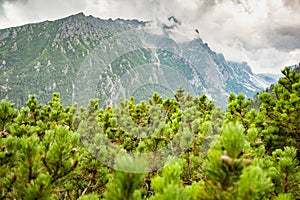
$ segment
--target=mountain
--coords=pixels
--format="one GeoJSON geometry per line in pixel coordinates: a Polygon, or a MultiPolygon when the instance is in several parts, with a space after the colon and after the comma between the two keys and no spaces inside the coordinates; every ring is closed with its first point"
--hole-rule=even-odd
{"type": "Polygon", "coordinates": [[[300,73],[300,62],[299,64],[295,64],[291,66],[289,66],[290,69],[295,70],[296,73],[300,73]]]}
{"type": "Polygon", "coordinates": [[[147,98],[146,94],[156,91],[166,96],[172,95],[175,90],[181,86],[188,92],[196,95],[205,94],[216,102],[216,104],[224,108],[227,103],[227,97],[230,92],[245,94],[248,98],[252,98],[255,94],[271,84],[276,82],[278,77],[265,74],[253,74],[248,64],[226,61],[223,55],[215,53],[199,37],[187,40],[183,35],[173,30],[180,24],[177,19],[169,18],[176,25],[165,25],[160,28],[153,28],[150,23],[136,20],[111,19],[105,20],[80,13],[66,18],[4,29],[0,30],[0,99],[5,98],[14,102],[17,107],[24,106],[29,95],[35,94],[40,101],[44,103],[49,101],[53,92],[61,92],[62,104],[69,105],[76,102],[80,105],[86,105],[89,99],[97,97],[103,105],[112,104],[120,98],[129,98],[132,94],[139,100],[147,98]]]}

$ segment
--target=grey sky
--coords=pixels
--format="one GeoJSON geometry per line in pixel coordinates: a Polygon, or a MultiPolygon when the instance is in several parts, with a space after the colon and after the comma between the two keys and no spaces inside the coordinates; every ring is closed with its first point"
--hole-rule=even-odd
{"type": "Polygon", "coordinates": [[[187,30],[191,31],[198,29],[201,37],[214,51],[223,53],[226,59],[236,61],[247,61],[252,68],[254,72],[261,72],[280,73],[280,68],[288,65],[297,64],[300,60],[300,0],[67,0],[63,1],[59,0],[0,0],[0,28],[4,28],[21,25],[28,23],[57,19],[80,12],[102,18],[118,18],[166,21],[168,17],[173,16],[181,20],[181,25],[177,30],[189,35],[187,30]]]}

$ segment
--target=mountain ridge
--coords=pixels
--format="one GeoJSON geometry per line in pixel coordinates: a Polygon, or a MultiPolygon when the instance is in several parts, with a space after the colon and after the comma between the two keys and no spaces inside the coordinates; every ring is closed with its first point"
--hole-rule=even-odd
{"type": "MultiPolygon", "coordinates": [[[[74,99],[74,84],[82,65],[97,47],[114,48],[112,52],[118,51],[119,48],[124,48],[115,44],[107,44],[107,41],[116,35],[120,36],[133,30],[143,29],[150,23],[137,20],[111,19],[106,20],[78,13],[62,19],[29,24],[0,30],[0,69],[1,73],[0,92],[0,97],[12,100],[18,107],[23,106],[29,94],[34,94],[45,103],[50,99],[53,92],[62,92],[62,102],[70,105],[74,99]]],[[[148,64],[155,58],[149,58],[145,55],[152,54],[158,56],[159,63],[163,66],[169,66],[174,70],[183,74],[197,95],[203,93],[215,100],[217,105],[224,106],[227,102],[226,96],[231,92],[238,93],[243,93],[249,98],[253,97],[255,93],[263,90],[269,85],[277,81],[273,76],[253,74],[250,66],[246,63],[228,62],[223,55],[215,53],[200,37],[191,41],[179,43],[165,35],[150,35],[149,38],[141,38],[155,46],[160,41],[164,44],[163,48],[146,49],[130,52],[124,57],[131,62],[122,70],[132,70],[139,65],[133,63],[148,64]]],[[[115,61],[114,71],[110,71],[112,79],[105,77],[105,81],[110,80],[114,86],[109,89],[113,90],[117,87],[117,83],[122,75],[121,65],[116,64],[120,61],[115,61]]],[[[97,89],[99,95],[104,88],[100,85],[97,89]]],[[[109,96],[108,92],[102,92],[103,99],[109,96]]],[[[128,35],[129,40],[137,37],[128,35]]],[[[164,33],[171,33],[169,28],[164,33]]],[[[148,75],[153,78],[153,72],[148,75]]],[[[166,76],[166,72],[162,76],[166,76]]]]}

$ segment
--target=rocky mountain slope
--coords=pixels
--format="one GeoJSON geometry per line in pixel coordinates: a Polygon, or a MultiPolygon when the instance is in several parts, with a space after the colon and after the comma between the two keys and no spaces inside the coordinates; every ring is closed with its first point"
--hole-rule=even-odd
{"type": "Polygon", "coordinates": [[[82,105],[86,105],[89,99],[97,97],[103,105],[111,104],[121,98],[127,98],[133,95],[139,100],[147,98],[146,94],[156,91],[166,96],[170,96],[180,86],[184,87],[187,92],[197,95],[204,93],[209,97],[215,100],[216,104],[223,107],[227,104],[227,97],[230,92],[243,93],[249,98],[269,85],[277,81],[277,77],[271,75],[253,74],[247,63],[227,62],[222,54],[216,54],[199,38],[188,40],[180,40],[170,26],[164,26],[160,28],[149,28],[149,22],[143,22],[135,20],[104,20],[80,13],[66,18],[54,21],[48,21],[0,30],[0,99],[5,98],[14,102],[18,108],[23,106],[29,95],[34,94],[44,103],[49,101],[53,92],[60,92],[63,104],[67,105],[76,102],[82,105]]]}

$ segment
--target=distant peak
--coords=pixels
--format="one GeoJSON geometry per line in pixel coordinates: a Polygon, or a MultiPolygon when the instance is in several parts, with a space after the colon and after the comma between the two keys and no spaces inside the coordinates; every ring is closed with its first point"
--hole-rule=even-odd
{"type": "Polygon", "coordinates": [[[79,18],[86,17],[86,15],[82,12],[78,12],[80,13],[74,14],[68,17],[75,18],[79,18]]]}
{"type": "Polygon", "coordinates": [[[82,12],[78,12],[80,13],[75,14],[75,16],[84,16],[86,15],[82,12]]]}

